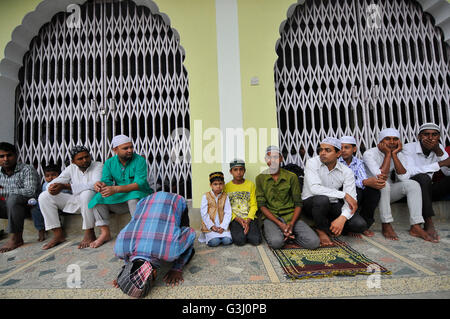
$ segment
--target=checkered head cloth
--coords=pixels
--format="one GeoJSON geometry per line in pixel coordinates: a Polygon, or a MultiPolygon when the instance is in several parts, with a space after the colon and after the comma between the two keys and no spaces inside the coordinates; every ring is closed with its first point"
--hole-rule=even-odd
{"type": "Polygon", "coordinates": [[[118,276],[117,283],[120,289],[126,294],[132,297],[138,298],[142,298],[146,296],[149,292],[151,288],[152,276],[152,272],[153,268],[150,262],[140,259],[136,259],[123,266],[121,271],[118,276]],[[136,266],[138,267],[136,270],[136,266]]]}

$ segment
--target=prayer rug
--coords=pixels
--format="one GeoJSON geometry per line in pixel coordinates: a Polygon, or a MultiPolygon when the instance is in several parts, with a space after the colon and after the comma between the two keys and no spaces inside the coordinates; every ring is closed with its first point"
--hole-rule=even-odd
{"type": "Polygon", "coordinates": [[[309,250],[301,247],[295,244],[287,244],[281,249],[271,249],[280,263],[285,273],[286,278],[294,279],[319,278],[337,276],[354,276],[359,274],[368,275],[376,273],[384,275],[391,275],[392,273],[384,267],[366,257],[350,247],[348,244],[336,238],[331,238],[335,246],[323,247],[313,250],[309,250]]]}

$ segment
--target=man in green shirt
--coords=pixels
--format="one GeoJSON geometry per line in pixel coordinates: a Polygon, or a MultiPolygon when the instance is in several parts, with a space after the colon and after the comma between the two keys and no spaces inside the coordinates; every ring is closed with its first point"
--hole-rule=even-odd
{"type": "Polygon", "coordinates": [[[269,168],[265,171],[256,177],[256,196],[258,207],[263,216],[263,232],[269,246],[274,249],[278,249],[282,248],[288,239],[292,239],[301,246],[308,249],[315,249],[319,247],[320,243],[318,236],[308,225],[299,219],[302,207],[301,193],[298,178],[295,174],[279,167],[283,160],[278,147],[274,146],[269,146],[266,151],[266,155],[265,159],[269,168]]]}
{"type": "Polygon", "coordinates": [[[118,135],[113,138],[112,143],[113,151],[117,154],[105,162],[103,169],[101,181],[94,184],[94,188],[97,193],[89,203],[88,208],[93,208],[96,224],[101,230],[101,234],[95,241],[90,244],[90,248],[96,248],[100,246],[111,239],[109,227],[109,210],[118,213],[124,213],[128,212],[133,216],[139,200],[153,193],[147,181],[147,164],[145,158],[135,153],[131,139],[124,135],[118,135]]]}

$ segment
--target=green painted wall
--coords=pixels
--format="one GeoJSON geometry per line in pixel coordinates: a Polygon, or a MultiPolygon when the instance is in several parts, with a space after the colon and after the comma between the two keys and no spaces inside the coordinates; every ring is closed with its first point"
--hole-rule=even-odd
{"type": "Polygon", "coordinates": [[[11,35],[15,28],[21,24],[24,17],[27,13],[33,11],[36,7],[41,1],[39,0],[1,0],[0,5],[0,60],[4,58],[4,50],[8,42],[11,41],[11,35]]]}
{"type": "Polygon", "coordinates": [[[275,50],[276,41],[280,38],[279,29],[280,25],[287,17],[288,8],[297,1],[291,0],[238,0],[239,33],[240,47],[242,93],[242,105],[244,130],[258,129],[258,150],[257,163],[248,163],[253,160],[251,153],[254,148],[247,137],[246,142],[246,162],[248,162],[246,174],[247,178],[254,181],[261,169],[267,167],[263,159],[266,147],[271,144],[278,145],[278,139],[271,143],[271,128],[277,129],[277,121],[274,76],[274,67],[277,57],[275,50]],[[258,77],[259,85],[253,87],[250,83],[252,77],[258,77]],[[262,132],[263,139],[259,136],[262,132]]]}

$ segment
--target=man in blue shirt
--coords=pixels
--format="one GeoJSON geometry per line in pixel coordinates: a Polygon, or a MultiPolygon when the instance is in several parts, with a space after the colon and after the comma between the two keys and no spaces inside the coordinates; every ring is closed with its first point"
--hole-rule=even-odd
{"type": "MultiPolygon", "coordinates": [[[[355,173],[355,182],[357,194],[357,199],[360,216],[367,222],[367,229],[362,233],[366,236],[371,237],[375,234],[369,229],[374,221],[374,212],[380,199],[380,192],[379,190],[385,186],[386,181],[382,176],[372,177],[368,178],[365,169],[363,161],[355,156],[357,149],[355,137],[350,136],[344,136],[340,139],[342,144],[340,162],[345,164],[355,173]]],[[[361,237],[361,234],[350,234],[356,237],[361,237]]]]}
{"type": "Polygon", "coordinates": [[[195,230],[189,227],[188,211],[185,199],[179,195],[163,192],[157,192],[141,200],[137,205],[135,213],[131,221],[122,229],[117,238],[114,249],[115,255],[126,262],[114,285],[130,296],[143,297],[148,293],[150,283],[156,278],[156,269],[160,267],[160,261],[173,262],[171,270],[165,275],[164,280],[168,285],[177,285],[183,281],[182,271],[184,267],[190,260],[194,254],[195,230]]]}

